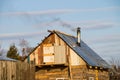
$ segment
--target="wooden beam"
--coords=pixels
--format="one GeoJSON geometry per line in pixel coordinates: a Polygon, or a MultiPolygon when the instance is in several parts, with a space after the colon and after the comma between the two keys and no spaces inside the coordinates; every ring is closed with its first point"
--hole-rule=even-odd
{"type": "Polygon", "coordinates": [[[67,47],[68,49],[68,63],[69,69],[68,67],[69,70],[70,80],[72,80],[72,75],[71,66],[71,62],[70,51],[69,47],[67,47]]]}
{"type": "Polygon", "coordinates": [[[95,70],[96,76],[96,80],[98,80],[98,67],[96,65],[95,70]]]}
{"type": "Polygon", "coordinates": [[[93,66],[89,66],[90,70],[92,67],[93,66]]]}
{"type": "Polygon", "coordinates": [[[98,69],[98,67],[95,67],[95,69],[98,69]]]}
{"type": "Polygon", "coordinates": [[[53,33],[53,31],[49,30],[48,31],[48,32],[53,33]]]}

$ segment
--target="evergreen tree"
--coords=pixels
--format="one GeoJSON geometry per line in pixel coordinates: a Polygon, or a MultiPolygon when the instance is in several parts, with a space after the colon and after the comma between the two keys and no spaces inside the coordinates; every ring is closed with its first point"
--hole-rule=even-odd
{"type": "Polygon", "coordinates": [[[12,44],[9,49],[7,53],[7,57],[14,59],[18,59],[19,57],[18,51],[15,45],[16,44],[12,44]]]}

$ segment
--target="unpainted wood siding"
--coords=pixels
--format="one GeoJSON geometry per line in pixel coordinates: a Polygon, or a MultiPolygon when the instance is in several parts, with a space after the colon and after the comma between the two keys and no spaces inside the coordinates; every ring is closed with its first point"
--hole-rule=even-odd
{"type": "MultiPolygon", "coordinates": [[[[30,59],[29,63],[34,64],[36,64],[37,66],[38,62],[38,47],[33,53],[29,55],[30,57],[30,58],[29,61],[30,59]]],[[[27,60],[28,59],[24,60],[27,61],[27,60]]]]}
{"type": "Polygon", "coordinates": [[[18,62],[20,61],[15,62],[13,61],[4,61],[0,60],[0,80],[35,80],[35,66],[24,62],[18,62]]]}
{"type": "MultiPolygon", "coordinates": [[[[81,58],[67,45],[62,39],[57,36],[59,35],[53,34],[52,34],[46,38],[36,49],[37,50],[34,50],[30,56],[30,61],[35,61],[36,65],[44,64],[44,57],[45,59],[44,55],[47,55],[43,53],[46,52],[44,48],[45,46],[44,45],[50,44],[53,48],[54,46],[54,53],[51,54],[53,54],[52,57],[54,56],[54,62],[51,63],[50,61],[50,64],[56,63],[54,64],[65,63],[69,63],[68,55],[70,55],[71,60],[70,64],[71,62],[71,65],[85,65],[86,63],[81,59],[83,58],[81,58]]],[[[47,52],[49,52],[48,50],[47,52]]]]}
{"type": "MultiPolygon", "coordinates": [[[[67,57],[66,54],[67,54],[65,45],[66,46],[65,42],[61,39],[55,34],[50,35],[49,37],[45,39],[45,41],[42,43],[43,47],[42,47],[43,49],[42,50],[43,50],[43,53],[42,54],[43,54],[43,61],[45,57],[44,57],[44,52],[48,53],[49,52],[50,54],[49,54],[49,57],[51,57],[51,59],[53,59],[54,60],[54,62],[51,62],[51,61],[49,62],[47,61],[47,64],[63,64],[63,63],[66,63],[67,60],[67,57]],[[45,50],[45,45],[47,46],[47,45],[50,45],[51,44],[51,46],[50,49],[52,49],[53,48],[53,50],[47,51],[48,50],[44,51],[45,50]],[[54,56],[54,59],[53,59],[53,56],[54,56]],[[51,53],[52,53],[52,54],[51,53]],[[51,55],[50,55],[51,54],[51,55]]],[[[45,54],[45,55],[48,55],[48,54],[45,54]]]]}
{"type": "Polygon", "coordinates": [[[54,46],[51,44],[44,44],[43,47],[43,62],[46,64],[54,64],[54,46]]]}
{"type": "Polygon", "coordinates": [[[38,65],[42,63],[43,59],[43,55],[41,54],[41,50],[42,52],[40,45],[38,48],[38,65]]]}
{"type": "Polygon", "coordinates": [[[38,64],[38,47],[35,51],[35,58],[34,61],[35,59],[35,64],[38,64]]]}
{"type": "Polygon", "coordinates": [[[65,45],[66,46],[65,42],[55,34],[55,45],[58,45],[56,46],[61,45],[65,45]]]}
{"type": "Polygon", "coordinates": [[[35,62],[35,52],[33,52],[30,56],[30,62],[31,64],[35,64],[34,60],[35,62]]]}
{"type": "Polygon", "coordinates": [[[55,53],[55,64],[66,63],[66,59],[65,50],[65,46],[56,46],[54,47],[55,49],[54,48],[55,52],[54,55],[55,53]]]}
{"type": "Polygon", "coordinates": [[[83,59],[79,56],[71,49],[70,48],[70,52],[71,64],[71,65],[75,66],[73,65],[86,65],[85,61],[83,61],[83,59]]]}

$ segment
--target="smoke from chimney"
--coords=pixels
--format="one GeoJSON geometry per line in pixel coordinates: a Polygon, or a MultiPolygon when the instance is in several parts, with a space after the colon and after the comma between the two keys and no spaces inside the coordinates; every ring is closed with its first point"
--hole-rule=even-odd
{"type": "Polygon", "coordinates": [[[81,38],[81,34],[80,27],[78,27],[77,30],[77,42],[78,46],[82,46],[80,44],[81,38]]]}

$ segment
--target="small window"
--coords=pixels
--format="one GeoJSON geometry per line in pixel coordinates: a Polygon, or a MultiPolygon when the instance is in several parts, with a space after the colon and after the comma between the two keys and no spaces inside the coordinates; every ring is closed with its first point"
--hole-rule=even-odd
{"type": "Polygon", "coordinates": [[[89,80],[94,80],[94,77],[89,77],[89,80]]]}
{"type": "Polygon", "coordinates": [[[65,78],[56,78],[56,80],[65,80],[65,78]]]}

